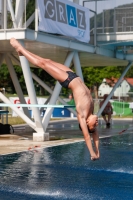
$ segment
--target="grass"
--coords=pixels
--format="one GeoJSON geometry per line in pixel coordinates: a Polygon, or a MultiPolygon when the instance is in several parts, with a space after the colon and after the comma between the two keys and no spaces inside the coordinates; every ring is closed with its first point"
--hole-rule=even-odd
{"type": "MultiPolygon", "coordinates": [[[[27,123],[22,119],[19,117],[12,117],[12,116],[8,118],[8,124],[14,125],[25,124],[27,123]]],[[[114,116],[113,115],[114,120],[116,118],[121,118],[119,119],[126,118],[132,118],[132,116],[121,116],[123,117],[116,116],[118,117],[114,116]]],[[[52,121],[57,120],[61,120],[61,118],[56,119],[58,118],[51,118],[50,120],[52,121]]],[[[6,119],[4,117],[4,123],[6,123],[6,119]]],[[[1,119],[0,122],[1,123],[2,123],[1,119]]]]}
{"type": "MultiPolygon", "coordinates": [[[[22,119],[19,117],[8,117],[8,124],[14,125],[25,124],[26,122],[22,119]]],[[[4,123],[6,123],[6,120],[4,116],[4,123]]],[[[2,122],[2,120],[0,120],[1,124],[2,122]]]]}
{"type": "MultiPolygon", "coordinates": [[[[27,123],[21,118],[19,116],[15,117],[9,116],[8,119],[8,124],[14,125],[25,124],[27,123]]],[[[57,120],[61,120],[61,118],[51,118],[50,120],[52,121],[57,120]]],[[[4,116],[3,120],[4,118],[4,125],[6,123],[6,119],[4,116]]],[[[0,123],[2,123],[2,121],[0,118],[0,123]]]]}
{"type": "Polygon", "coordinates": [[[126,116],[122,115],[123,116],[117,115],[113,115],[113,118],[121,118],[119,119],[124,118],[132,118],[133,116],[133,115],[126,116]]]}

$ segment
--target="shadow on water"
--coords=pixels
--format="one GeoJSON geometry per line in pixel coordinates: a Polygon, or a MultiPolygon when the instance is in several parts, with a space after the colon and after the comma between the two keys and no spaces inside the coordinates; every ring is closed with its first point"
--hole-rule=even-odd
{"type": "Polygon", "coordinates": [[[63,200],[68,199],[79,200],[83,199],[88,200],[117,200],[133,199],[133,134],[122,134],[124,135],[115,136],[108,138],[100,139],[100,148],[101,156],[100,160],[94,162],[90,160],[90,155],[84,142],[66,145],[26,152],[9,155],[0,157],[0,200],[6,200],[8,199],[13,200],[40,200],[45,199],[52,200],[59,199],[63,200]]]}

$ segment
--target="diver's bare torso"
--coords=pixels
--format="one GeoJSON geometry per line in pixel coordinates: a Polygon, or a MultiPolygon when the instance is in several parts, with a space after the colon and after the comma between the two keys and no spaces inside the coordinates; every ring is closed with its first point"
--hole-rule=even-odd
{"type": "Polygon", "coordinates": [[[80,77],[76,77],[78,78],[73,79],[71,83],[70,81],[69,88],[73,91],[74,101],[75,99],[77,113],[80,113],[80,116],[82,112],[82,114],[85,118],[86,119],[93,113],[93,109],[94,107],[92,98],[90,94],[90,91],[83,82],[80,77]]]}

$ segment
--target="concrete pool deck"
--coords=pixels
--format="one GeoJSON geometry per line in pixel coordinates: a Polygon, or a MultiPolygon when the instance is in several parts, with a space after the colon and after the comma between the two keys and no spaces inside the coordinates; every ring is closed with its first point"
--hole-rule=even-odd
{"type": "MultiPolygon", "coordinates": [[[[27,125],[19,125],[13,126],[15,131],[15,133],[14,134],[6,135],[0,135],[0,155],[4,155],[19,152],[32,150],[36,150],[40,148],[44,148],[61,145],[67,144],[84,141],[84,139],[82,133],[79,129],[78,127],[78,123],[77,119],[62,119],[64,120],[50,121],[47,131],[48,132],[49,132],[50,137],[50,141],[38,142],[34,142],[32,139],[32,135],[33,135],[31,131],[27,132],[25,128],[27,125]]],[[[124,134],[129,133],[133,133],[133,119],[131,118],[117,118],[113,120],[110,128],[106,128],[106,126],[102,119],[99,120],[99,124],[97,128],[100,138],[106,137],[110,137],[114,135],[124,134]]]]}

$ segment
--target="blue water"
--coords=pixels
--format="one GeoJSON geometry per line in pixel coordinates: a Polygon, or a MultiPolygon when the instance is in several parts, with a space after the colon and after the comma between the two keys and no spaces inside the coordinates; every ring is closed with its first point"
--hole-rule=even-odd
{"type": "Polygon", "coordinates": [[[75,200],[128,200],[133,199],[133,134],[125,134],[103,139],[100,142],[101,159],[97,161],[91,161],[89,153],[84,142],[43,149],[38,149],[38,151],[31,151],[4,156],[0,156],[0,200],[44,200],[42,199],[55,200],[57,199],[62,200],[70,199],[75,200]]]}

